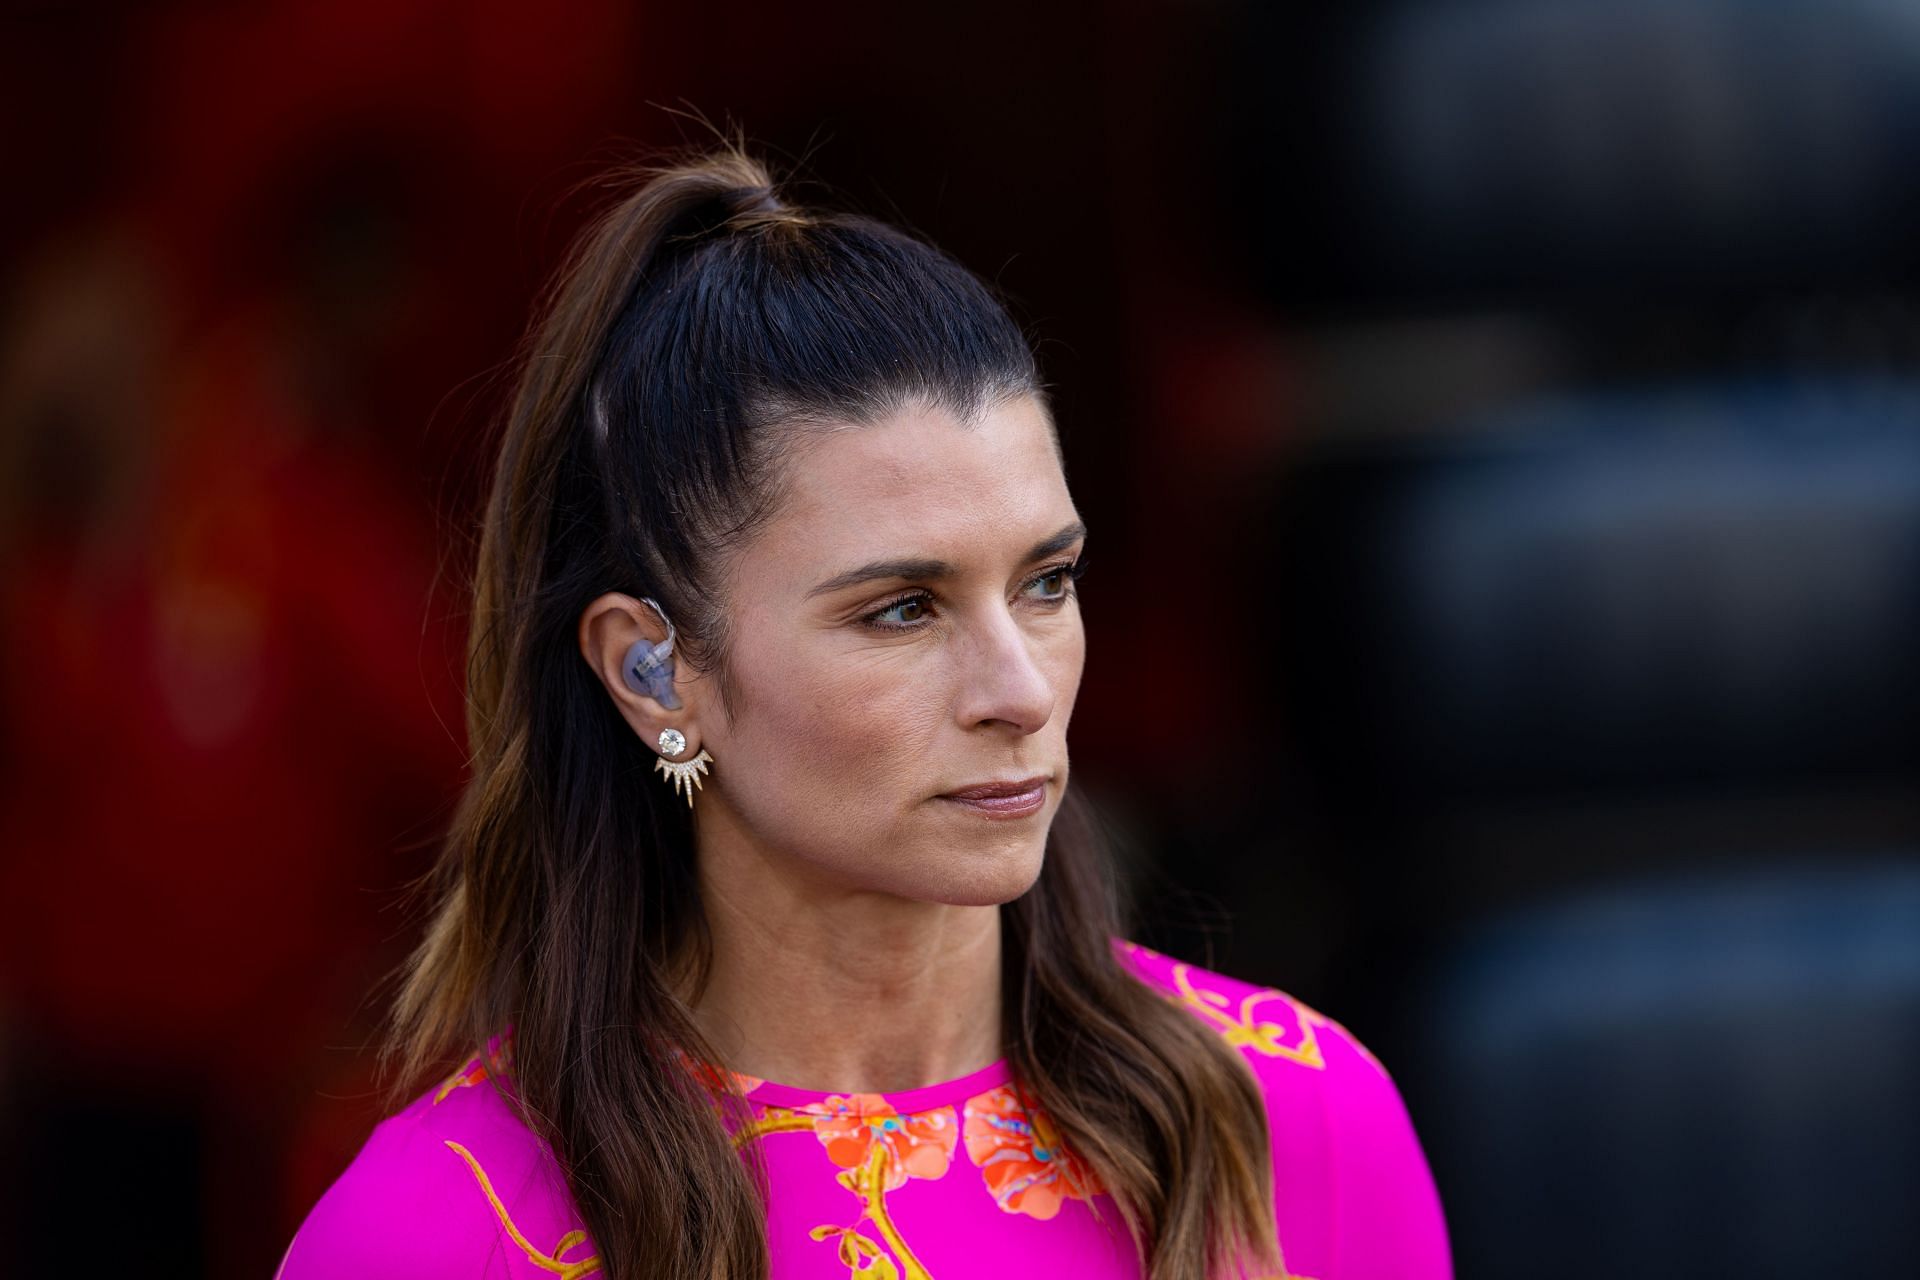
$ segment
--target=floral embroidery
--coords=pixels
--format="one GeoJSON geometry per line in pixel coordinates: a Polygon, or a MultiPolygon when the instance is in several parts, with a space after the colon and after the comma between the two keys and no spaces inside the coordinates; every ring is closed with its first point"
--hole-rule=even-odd
{"type": "MultiPolygon", "coordinates": [[[[891,1157],[892,1147],[885,1141],[873,1141],[864,1165],[841,1172],[836,1180],[861,1200],[861,1214],[852,1225],[844,1227],[824,1223],[809,1234],[817,1241],[838,1233],[842,1241],[841,1256],[846,1261],[850,1249],[857,1258],[862,1248],[878,1252],[872,1241],[857,1231],[862,1222],[871,1222],[898,1261],[898,1270],[883,1259],[864,1267],[854,1262],[850,1279],[894,1280],[896,1274],[907,1280],[931,1280],[931,1276],[896,1228],[886,1205],[886,1191],[905,1181],[905,1175],[895,1180],[891,1157]]],[[[952,1108],[943,1108],[949,1117],[952,1108]]]]}
{"type": "MultiPolygon", "coordinates": [[[[1038,1222],[1058,1219],[1069,1200],[1091,1201],[1103,1191],[1091,1167],[1062,1143],[1061,1135],[1031,1094],[1014,1081],[976,1094],[961,1104],[902,1114],[888,1097],[878,1093],[833,1095],[818,1101],[777,1106],[752,1097],[766,1082],[678,1052],[677,1059],[710,1094],[738,1149],[780,1133],[812,1133],[825,1158],[812,1177],[837,1173],[836,1182],[855,1198],[844,1212],[806,1232],[812,1246],[789,1240],[818,1264],[832,1265],[824,1251],[833,1249],[850,1280],[933,1280],[892,1219],[888,1197],[914,1179],[936,1181],[949,1175],[956,1146],[962,1145],[1001,1212],[1038,1222]]],[[[1379,1062],[1342,1026],[1280,990],[1253,989],[1120,939],[1114,948],[1149,985],[1215,1028],[1227,1044],[1256,1055],[1286,1059],[1318,1071],[1325,1069],[1325,1028],[1334,1028],[1379,1070],[1379,1062]]],[[[445,1142],[469,1167],[506,1235],[539,1271],[572,1280],[598,1276],[604,1270],[583,1229],[568,1230],[544,1253],[515,1224],[476,1157],[456,1141],[445,1142]]],[[[510,1038],[502,1036],[436,1087],[432,1104],[490,1079],[507,1086],[512,1053],[510,1038]]],[[[1310,1280],[1283,1262],[1262,1280],[1310,1280]]],[[[810,1143],[795,1143],[787,1154],[811,1165],[810,1143]]]]}
{"type": "Polygon", "coordinates": [[[601,1271],[601,1262],[597,1254],[573,1261],[566,1261],[563,1255],[586,1242],[586,1232],[578,1229],[565,1233],[556,1243],[551,1252],[543,1252],[529,1241],[512,1219],[477,1158],[464,1145],[452,1140],[444,1140],[446,1145],[466,1162],[493,1209],[502,1227],[535,1267],[559,1276],[564,1280],[572,1280],[601,1271]]]}
{"type": "Polygon", "coordinates": [[[860,1214],[852,1224],[821,1223],[809,1233],[814,1241],[838,1239],[840,1260],[849,1268],[850,1280],[931,1280],[928,1272],[899,1233],[887,1209],[885,1195],[913,1178],[938,1179],[946,1174],[959,1139],[959,1120],[952,1106],[903,1115],[880,1094],[835,1095],[797,1108],[769,1107],[733,1135],[737,1148],[775,1133],[812,1131],[831,1162],[842,1169],[836,1180],[861,1201],[860,1214]],[[882,1242],[861,1233],[860,1226],[871,1222],[882,1242]]]}
{"type": "Polygon", "coordinates": [[[1002,1210],[1044,1220],[1054,1217],[1066,1198],[1085,1200],[1098,1189],[1090,1169],[1062,1144],[1060,1135],[1039,1107],[1013,1084],[970,1098],[965,1105],[964,1138],[969,1159],[980,1168],[987,1186],[1002,1210]]]}
{"type": "Polygon", "coordinates": [[[895,1190],[910,1178],[937,1179],[946,1173],[959,1136],[958,1121],[952,1106],[903,1116],[880,1094],[835,1095],[797,1110],[815,1117],[813,1127],[831,1161],[844,1169],[858,1169],[868,1165],[877,1146],[886,1150],[884,1190],[895,1190]]]}

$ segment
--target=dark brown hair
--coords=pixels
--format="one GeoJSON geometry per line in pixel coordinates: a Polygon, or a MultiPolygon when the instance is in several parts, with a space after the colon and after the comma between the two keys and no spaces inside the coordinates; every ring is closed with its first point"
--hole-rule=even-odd
{"type": "MultiPolygon", "coordinates": [[[[527,338],[480,536],[469,637],[470,776],[431,882],[437,905],[395,1005],[389,1051],[398,1095],[508,1026],[514,1028],[513,1094],[526,1121],[555,1151],[607,1274],[615,1280],[754,1280],[768,1273],[762,1182],[734,1150],[708,1096],[675,1054],[712,1062],[681,993],[696,988],[708,954],[687,807],[647,781],[652,759],[575,647],[583,608],[607,590],[658,599],[676,623],[683,651],[718,676],[725,706],[739,703],[726,678],[726,621],[716,565],[777,503],[781,433],[819,421],[869,423],[916,399],[944,406],[964,420],[1001,397],[1044,395],[1029,341],[985,282],[924,241],[864,216],[792,206],[736,140],[710,151],[621,175],[629,188],[578,240],[527,338]]],[[[1091,815],[1071,788],[1054,822],[1038,884],[1003,910],[1006,1054],[1017,1076],[1114,1198],[1153,1280],[1199,1280],[1240,1263],[1276,1268],[1267,1123],[1253,1076],[1209,1029],[1128,976],[1111,949],[1119,927],[1108,856],[1091,815]]]]}

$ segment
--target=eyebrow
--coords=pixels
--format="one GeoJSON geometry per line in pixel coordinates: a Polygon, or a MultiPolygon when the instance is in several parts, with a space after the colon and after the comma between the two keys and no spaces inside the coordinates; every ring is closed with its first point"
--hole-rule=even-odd
{"type": "MultiPolygon", "coordinates": [[[[836,575],[812,588],[806,595],[811,598],[865,582],[888,579],[936,579],[954,576],[958,570],[950,562],[930,558],[897,558],[874,561],[836,575]]],[[[1031,547],[1023,563],[1030,563],[1063,550],[1087,535],[1085,522],[1075,521],[1031,547]]]]}

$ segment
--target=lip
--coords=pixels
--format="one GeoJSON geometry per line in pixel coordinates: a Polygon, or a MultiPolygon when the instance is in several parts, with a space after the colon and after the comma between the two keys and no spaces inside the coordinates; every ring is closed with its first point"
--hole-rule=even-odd
{"type": "Polygon", "coordinates": [[[997,818],[1017,818],[1031,816],[1045,806],[1048,775],[1038,775],[1025,779],[980,783],[943,794],[940,798],[960,804],[986,817],[997,818]]]}

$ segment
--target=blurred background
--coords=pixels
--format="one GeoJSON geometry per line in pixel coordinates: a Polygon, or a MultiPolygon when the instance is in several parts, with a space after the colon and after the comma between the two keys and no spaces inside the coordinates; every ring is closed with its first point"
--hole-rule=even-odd
{"type": "Polygon", "coordinates": [[[0,93],[12,194],[0,207],[0,1220],[12,1274],[55,1274],[82,1253],[154,1276],[260,1277],[380,1115],[370,1054],[388,973],[415,936],[399,889],[426,866],[461,781],[461,580],[509,348],[609,163],[704,135],[685,113],[738,122],[776,165],[930,237],[1008,291],[1039,339],[1094,551],[1083,594],[1091,652],[1073,735],[1076,775],[1121,832],[1147,943],[1294,993],[1350,1026],[1394,1071],[1435,1169],[1463,1277],[1908,1277],[1920,1250],[1920,191],[1920,5],[1885,0],[1365,0],[1306,8],[1217,0],[944,8],[279,0],[242,5],[5,0],[0,93]]]}

